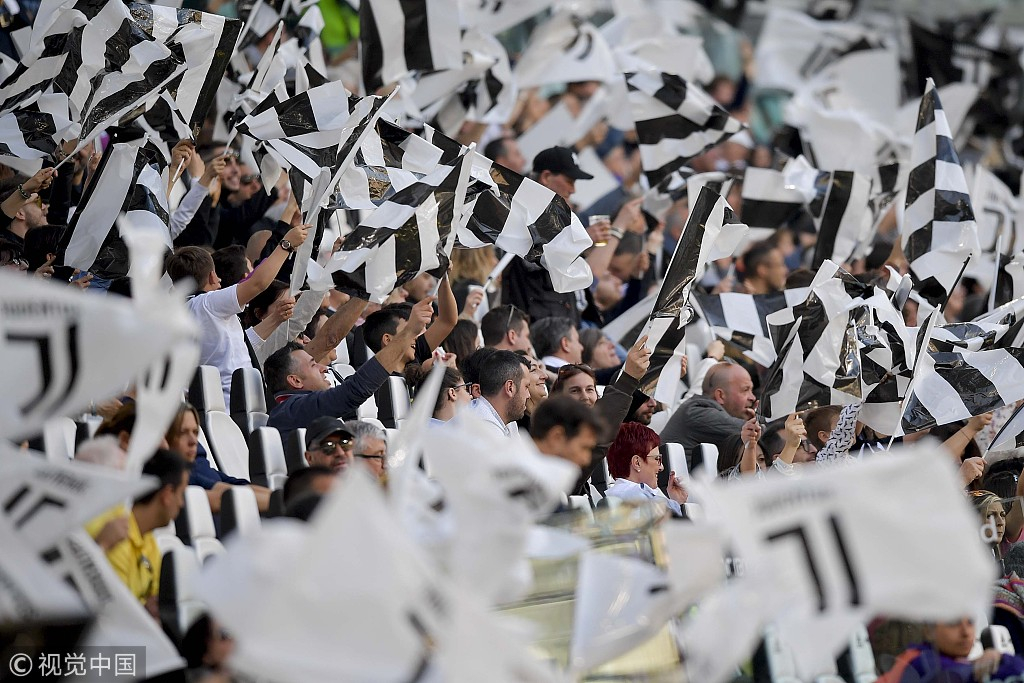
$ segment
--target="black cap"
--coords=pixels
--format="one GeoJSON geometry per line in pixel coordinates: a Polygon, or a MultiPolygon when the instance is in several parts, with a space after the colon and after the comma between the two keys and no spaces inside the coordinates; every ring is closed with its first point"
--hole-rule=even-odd
{"type": "Polygon", "coordinates": [[[325,416],[317,418],[310,423],[306,430],[305,438],[305,442],[307,450],[312,448],[316,444],[326,437],[338,433],[342,434],[351,439],[354,435],[349,430],[341,419],[335,417],[325,416]]]}
{"type": "Polygon", "coordinates": [[[577,156],[573,150],[566,147],[557,146],[543,150],[536,155],[533,161],[532,168],[533,172],[539,174],[544,170],[559,174],[563,174],[576,180],[588,180],[594,178],[579,167],[577,156]]]}

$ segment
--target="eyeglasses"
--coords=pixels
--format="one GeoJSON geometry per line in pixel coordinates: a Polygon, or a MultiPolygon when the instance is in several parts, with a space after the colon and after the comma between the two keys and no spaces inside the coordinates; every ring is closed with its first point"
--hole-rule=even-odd
{"type": "Polygon", "coordinates": [[[248,174],[241,176],[240,181],[243,184],[248,184],[259,180],[260,176],[257,174],[248,174]]]}
{"type": "Polygon", "coordinates": [[[234,150],[225,150],[222,155],[225,159],[227,161],[233,160],[237,161],[240,157],[239,152],[234,150]]]}
{"type": "Polygon", "coordinates": [[[44,204],[42,197],[37,194],[30,202],[36,204],[41,210],[44,204]]]}
{"type": "Polygon", "coordinates": [[[386,455],[359,454],[354,454],[354,457],[365,459],[374,460],[380,460],[382,465],[386,464],[385,463],[386,455]]]}
{"type": "Polygon", "coordinates": [[[462,388],[466,388],[465,389],[467,393],[471,393],[471,389],[472,383],[465,383],[459,384],[450,388],[457,390],[462,388]]]}
{"type": "Polygon", "coordinates": [[[343,451],[352,448],[353,442],[351,439],[343,439],[339,442],[337,442],[330,440],[322,442],[316,450],[319,450],[326,453],[331,453],[340,447],[343,451]]]}
{"type": "Polygon", "coordinates": [[[659,463],[662,463],[663,461],[664,456],[659,454],[660,455],[652,456],[647,456],[647,459],[655,460],[659,463]]]}

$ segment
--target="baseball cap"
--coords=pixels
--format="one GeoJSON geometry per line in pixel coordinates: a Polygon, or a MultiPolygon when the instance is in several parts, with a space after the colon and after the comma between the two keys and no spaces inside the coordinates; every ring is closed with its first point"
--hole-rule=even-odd
{"type": "Polygon", "coordinates": [[[563,174],[577,180],[588,180],[594,178],[579,167],[576,153],[571,148],[556,146],[541,151],[535,156],[531,169],[538,174],[545,170],[559,174],[563,174]]]}
{"type": "Polygon", "coordinates": [[[326,437],[338,433],[342,434],[351,439],[353,436],[342,420],[335,417],[323,416],[317,418],[311,422],[307,428],[305,436],[305,442],[307,450],[312,448],[316,444],[326,437]]]}

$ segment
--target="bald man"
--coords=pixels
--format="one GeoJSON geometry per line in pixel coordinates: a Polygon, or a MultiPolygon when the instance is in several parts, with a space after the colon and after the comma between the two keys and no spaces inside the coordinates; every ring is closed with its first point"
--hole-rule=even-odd
{"type": "Polygon", "coordinates": [[[754,418],[756,401],[753,391],[753,384],[749,373],[739,365],[729,362],[719,362],[710,368],[704,378],[701,394],[693,396],[682,403],[669,420],[661,434],[662,442],[679,443],[684,446],[688,465],[693,465],[693,452],[700,443],[712,443],[720,448],[730,436],[740,433],[745,422],[754,418]]]}

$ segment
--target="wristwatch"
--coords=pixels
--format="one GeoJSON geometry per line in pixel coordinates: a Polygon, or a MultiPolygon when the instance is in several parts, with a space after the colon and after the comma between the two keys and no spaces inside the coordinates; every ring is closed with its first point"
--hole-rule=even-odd
{"type": "Polygon", "coordinates": [[[292,253],[294,252],[294,248],[292,244],[287,239],[282,239],[279,243],[280,247],[287,252],[292,253]]]}

